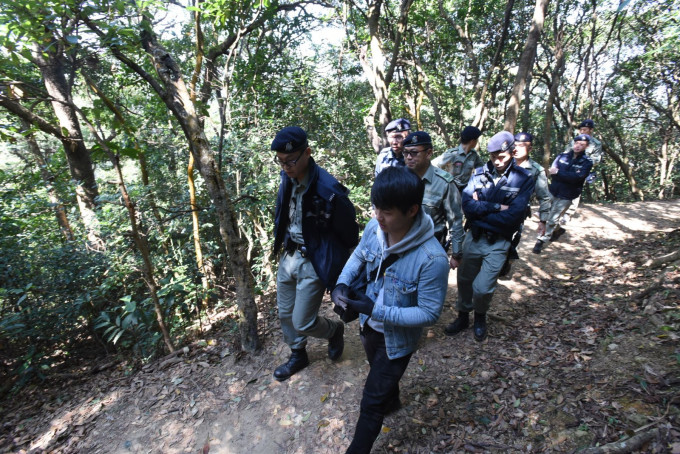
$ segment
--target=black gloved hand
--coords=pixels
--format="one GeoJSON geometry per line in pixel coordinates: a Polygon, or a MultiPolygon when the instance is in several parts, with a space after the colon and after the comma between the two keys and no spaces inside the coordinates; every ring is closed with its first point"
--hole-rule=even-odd
{"type": "Polygon", "coordinates": [[[349,297],[339,297],[339,300],[347,305],[348,308],[367,315],[371,315],[375,303],[367,296],[363,293],[354,293],[349,297]]]}
{"type": "Polygon", "coordinates": [[[353,294],[352,290],[345,284],[338,284],[331,293],[331,299],[334,304],[333,311],[338,314],[343,322],[348,323],[357,319],[359,315],[356,311],[348,307],[346,303],[339,298],[348,298],[353,294]]]}
{"type": "Polygon", "coordinates": [[[339,301],[339,297],[348,298],[350,293],[350,288],[345,284],[338,284],[331,293],[331,299],[335,304],[340,306],[344,309],[346,309],[346,305],[342,302],[339,301]]]}

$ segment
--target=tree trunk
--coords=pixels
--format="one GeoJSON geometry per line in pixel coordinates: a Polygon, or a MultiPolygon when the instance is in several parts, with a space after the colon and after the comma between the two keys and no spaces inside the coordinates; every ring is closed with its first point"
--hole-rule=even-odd
{"type": "MultiPolygon", "coordinates": [[[[191,152],[198,166],[216,210],[219,223],[221,236],[227,248],[234,275],[240,319],[241,344],[246,351],[259,351],[260,343],[257,331],[257,308],[254,298],[254,281],[246,255],[246,246],[239,236],[233,206],[211,149],[183,78],[179,67],[171,55],[156,41],[156,37],[146,30],[141,33],[142,45],[151,58],[163,87],[154,87],[181,126],[190,146],[191,152]]],[[[131,68],[137,71],[137,67],[133,64],[131,68]]],[[[125,60],[126,64],[132,63],[125,60]]]]}
{"type": "Polygon", "coordinates": [[[50,171],[48,167],[48,163],[37,142],[33,133],[25,134],[32,127],[26,120],[20,119],[30,153],[33,155],[38,165],[43,183],[47,190],[49,200],[54,210],[56,220],[60,230],[66,241],[74,241],[73,233],[67,217],[63,203],[54,186],[55,177],[50,171]]]}
{"type": "Polygon", "coordinates": [[[513,133],[515,129],[521,103],[521,99],[528,76],[533,66],[539,39],[543,30],[544,20],[549,0],[536,0],[532,25],[529,32],[525,46],[520,58],[518,72],[512,89],[510,99],[506,111],[504,129],[513,133]]]}
{"type": "Polygon", "coordinates": [[[562,31],[556,32],[555,45],[555,65],[551,75],[549,94],[546,104],[546,108],[544,128],[544,139],[542,164],[545,169],[548,169],[551,163],[551,148],[550,146],[552,134],[551,135],[554,113],[554,108],[562,75],[565,68],[565,55],[562,41],[563,37],[562,31]]]}
{"type": "Polygon", "coordinates": [[[205,293],[202,302],[204,307],[207,307],[209,291],[212,287],[209,278],[209,273],[205,266],[200,237],[200,225],[198,215],[199,208],[196,202],[196,189],[194,177],[194,157],[190,152],[187,171],[187,175],[190,197],[190,201],[192,224],[192,228],[196,262],[197,267],[201,275],[202,286],[205,293]]]}
{"type": "Polygon", "coordinates": [[[380,31],[380,19],[383,0],[376,0],[369,4],[369,9],[366,15],[368,24],[369,38],[369,44],[359,50],[359,60],[372,89],[374,96],[374,102],[368,113],[364,118],[364,124],[366,128],[368,140],[376,153],[387,143],[375,129],[375,116],[378,115],[378,120],[382,130],[391,120],[391,109],[389,99],[389,87],[393,78],[407,22],[409,10],[414,0],[401,0],[400,16],[396,26],[396,30],[391,30],[389,35],[394,37],[392,53],[388,61],[384,53],[380,31]]]}
{"type": "Polygon", "coordinates": [[[85,145],[81,130],[73,104],[70,87],[65,77],[63,57],[60,45],[55,41],[45,48],[35,46],[34,57],[43,77],[46,89],[52,99],[51,103],[61,129],[65,133],[61,139],[63,144],[72,178],[75,184],[76,194],[81,215],[87,234],[90,245],[94,250],[103,250],[105,246],[100,236],[98,221],[96,215],[98,190],[89,151],[85,145]]]}
{"type": "MultiPolygon", "coordinates": [[[[504,45],[507,39],[513,7],[514,7],[514,0],[508,0],[506,4],[503,27],[499,41],[491,64],[483,85],[481,89],[475,95],[477,105],[476,110],[475,118],[472,125],[477,127],[482,131],[488,114],[488,109],[486,106],[486,100],[493,76],[495,68],[498,66],[504,45]]],[[[495,93],[492,93],[491,99],[495,99],[495,93]]]]}

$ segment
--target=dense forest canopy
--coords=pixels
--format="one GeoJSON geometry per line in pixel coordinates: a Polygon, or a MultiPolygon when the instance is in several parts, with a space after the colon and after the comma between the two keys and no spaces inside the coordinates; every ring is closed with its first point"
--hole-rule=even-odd
{"type": "Polygon", "coordinates": [[[603,202],[674,198],[680,193],[678,164],[680,124],[680,5],[673,1],[457,1],[247,1],[201,0],[171,2],[106,0],[84,1],[1,0],[0,19],[0,351],[4,391],[47,373],[86,338],[98,342],[103,351],[116,351],[142,361],[191,339],[217,313],[238,332],[244,350],[258,350],[257,312],[273,310],[258,301],[271,290],[275,267],[271,253],[274,203],[279,177],[269,146],[276,129],[297,124],[308,130],[315,159],[347,186],[364,222],[370,216],[369,191],[376,151],[386,144],[383,128],[390,120],[404,116],[435,139],[435,155],[456,144],[463,126],[473,124],[485,132],[480,145],[498,130],[529,131],[535,136],[533,159],[546,164],[564,149],[581,120],[592,117],[606,154],[585,200],[603,202]]]}

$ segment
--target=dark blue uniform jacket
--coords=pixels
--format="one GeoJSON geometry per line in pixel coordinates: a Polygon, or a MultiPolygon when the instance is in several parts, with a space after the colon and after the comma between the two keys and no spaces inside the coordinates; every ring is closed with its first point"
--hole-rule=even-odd
{"type": "Polygon", "coordinates": [[[581,153],[577,158],[572,149],[571,151],[560,154],[553,163],[553,167],[558,167],[558,173],[551,175],[552,179],[549,189],[553,196],[560,199],[571,200],[575,199],[580,196],[585,181],[590,173],[593,166],[593,162],[585,153],[581,153]]]}
{"type": "Polygon", "coordinates": [[[494,171],[491,161],[475,170],[462,194],[462,207],[469,224],[467,227],[475,227],[499,234],[503,238],[511,240],[513,235],[525,219],[526,209],[534,189],[535,184],[530,172],[517,165],[513,159],[509,168],[496,184],[493,183],[494,171]],[[508,210],[499,210],[500,205],[508,205],[508,210]],[[473,197],[473,193],[477,194],[477,201],[473,197]]]}
{"type": "MultiPolygon", "coordinates": [[[[359,227],[356,221],[356,211],[348,197],[349,191],[324,169],[315,164],[314,160],[310,158],[308,171],[309,175],[308,187],[302,198],[302,232],[308,255],[318,276],[328,289],[333,289],[339,275],[353,248],[358,244],[359,227]]],[[[285,243],[288,235],[289,213],[288,206],[293,185],[291,179],[281,170],[281,180],[276,203],[274,252],[277,253],[285,243]]]]}

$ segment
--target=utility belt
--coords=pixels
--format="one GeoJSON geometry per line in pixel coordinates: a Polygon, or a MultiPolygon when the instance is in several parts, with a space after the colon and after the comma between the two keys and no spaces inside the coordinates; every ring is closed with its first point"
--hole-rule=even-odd
{"type": "Polygon", "coordinates": [[[297,243],[293,241],[289,238],[287,238],[284,247],[287,252],[292,255],[295,251],[299,251],[301,256],[305,259],[307,256],[307,249],[305,245],[297,243]]]}
{"type": "Polygon", "coordinates": [[[486,238],[488,243],[493,244],[502,237],[499,233],[484,229],[478,226],[472,225],[469,229],[473,237],[473,241],[477,241],[483,237],[486,238]]]}

